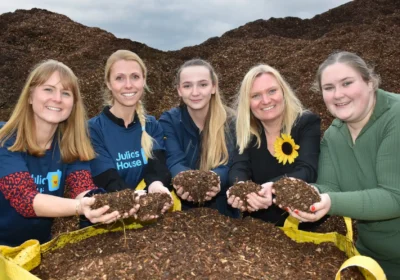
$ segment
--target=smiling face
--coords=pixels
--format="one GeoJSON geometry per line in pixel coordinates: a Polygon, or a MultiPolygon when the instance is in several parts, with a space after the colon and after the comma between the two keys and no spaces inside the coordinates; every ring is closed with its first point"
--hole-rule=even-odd
{"type": "Polygon", "coordinates": [[[186,67],[181,71],[179,79],[178,92],[179,95],[187,106],[189,110],[195,111],[199,111],[208,110],[209,104],[211,97],[216,91],[216,87],[213,83],[211,79],[210,72],[205,66],[190,66],[186,67]]]}
{"type": "Polygon", "coordinates": [[[56,71],[50,76],[48,80],[41,85],[35,87],[30,94],[29,102],[32,106],[36,127],[39,128],[44,125],[48,126],[49,125],[55,126],[64,121],[70,116],[74,103],[74,97],[72,91],[63,87],[59,73],[56,71]]]}
{"type": "Polygon", "coordinates": [[[135,107],[138,102],[141,98],[143,94],[145,83],[145,78],[142,70],[138,62],[130,60],[119,60],[112,65],[107,86],[112,93],[114,99],[114,103],[113,107],[135,107]]]}
{"type": "Polygon", "coordinates": [[[282,121],[285,107],[284,102],[284,98],[283,94],[282,89],[277,80],[272,74],[264,73],[259,76],[255,78],[250,93],[250,109],[254,116],[258,119],[264,124],[268,126],[270,124],[282,121]]]}
{"type": "Polygon", "coordinates": [[[356,124],[365,125],[368,121],[372,113],[374,105],[375,95],[374,95],[372,82],[366,82],[359,73],[351,67],[344,63],[336,63],[329,66],[322,72],[321,79],[321,87],[324,101],[331,114],[335,117],[350,124],[356,124]]]}

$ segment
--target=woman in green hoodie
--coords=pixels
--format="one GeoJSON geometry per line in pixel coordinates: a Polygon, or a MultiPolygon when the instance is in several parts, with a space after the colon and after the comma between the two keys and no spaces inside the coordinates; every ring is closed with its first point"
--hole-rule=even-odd
{"type": "Polygon", "coordinates": [[[322,95],[328,110],[336,118],[326,132],[321,143],[321,150],[319,163],[318,178],[316,186],[321,194],[321,201],[310,207],[312,215],[295,209],[289,209],[290,214],[301,221],[310,222],[318,220],[327,214],[333,215],[348,216],[357,220],[358,237],[356,247],[362,255],[370,256],[378,262],[386,273],[388,279],[400,279],[400,138],[400,95],[391,93],[378,89],[379,79],[372,69],[368,67],[363,59],[353,53],[345,52],[341,52],[330,55],[320,66],[316,78],[316,86],[322,95]]]}

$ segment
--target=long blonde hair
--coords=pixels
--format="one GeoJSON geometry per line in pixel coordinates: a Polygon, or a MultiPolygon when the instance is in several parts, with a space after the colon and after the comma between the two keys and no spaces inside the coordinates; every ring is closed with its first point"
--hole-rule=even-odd
{"type": "Polygon", "coordinates": [[[54,72],[58,72],[60,77],[61,82],[64,88],[72,91],[74,103],[70,116],[64,121],[58,124],[57,135],[59,141],[61,157],[62,161],[66,163],[72,162],[76,160],[87,161],[93,159],[95,155],[88,136],[87,121],[86,114],[78,83],[78,79],[70,68],[64,64],[55,60],[47,60],[36,65],[31,72],[27,79],[15,108],[8,121],[0,131],[0,145],[3,146],[6,141],[11,137],[16,134],[16,139],[13,145],[7,149],[14,152],[27,152],[32,155],[37,156],[43,156],[46,151],[37,144],[37,139],[33,108],[29,101],[30,95],[35,88],[45,83],[51,76],[54,72]]]}
{"type": "Polygon", "coordinates": [[[179,87],[181,73],[185,68],[195,66],[202,66],[208,69],[210,74],[211,80],[216,89],[215,94],[211,95],[210,103],[204,127],[202,133],[201,146],[200,165],[199,170],[209,170],[215,168],[228,162],[229,156],[226,141],[227,143],[226,134],[228,127],[228,117],[233,114],[232,110],[224,105],[220,94],[218,78],[212,66],[206,61],[199,59],[193,59],[185,62],[178,70],[176,80],[177,87],[179,87]]]}
{"type": "Polygon", "coordinates": [[[282,133],[290,134],[295,121],[302,114],[306,111],[301,103],[289,85],[280,74],[278,71],[269,65],[261,64],[250,69],[245,76],[242,82],[236,101],[237,114],[236,123],[237,146],[239,147],[239,153],[241,154],[248,145],[252,137],[256,137],[257,141],[257,147],[259,148],[261,144],[260,132],[261,130],[261,122],[252,114],[250,107],[250,96],[252,87],[255,79],[265,73],[273,75],[276,79],[283,92],[284,104],[284,114],[281,129],[282,133]]]}
{"type": "MultiPolygon", "coordinates": [[[[135,53],[128,50],[119,50],[110,55],[106,63],[104,80],[106,84],[110,82],[110,74],[113,66],[116,62],[121,60],[130,61],[134,61],[138,63],[143,73],[144,78],[145,82],[144,89],[145,91],[150,92],[146,82],[147,74],[147,69],[144,63],[140,57],[135,53]]],[[[136,112],[138,116],[140,123],[142,127],[141,146],[145,153],[146,157],[153,158],[153,151],[152,153],[154,139],[147,133],[145,129],[146,121],[146,111],[142,101],[139,101],[136,107],[136,112]]],[[[104,93],[104,99],[105,105],[114,106],[114,98],[112,92],[106,86],[104,93]]]]}

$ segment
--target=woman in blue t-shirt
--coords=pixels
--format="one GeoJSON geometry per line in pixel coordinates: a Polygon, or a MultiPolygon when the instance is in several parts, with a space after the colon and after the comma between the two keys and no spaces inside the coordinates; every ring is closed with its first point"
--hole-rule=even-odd
{"type": "MultiPolygon", "coordinates": [[[[208,192],[204,206],[218,209],[220,213],[230,216],[238,216],[238,212],[227,204],[226,193],[230,154],[234,147],[233,134],[229,128],[229,123],[233,124],[233,112],[223,104],[219,90],[218,78],[212,66],[206,61],[199,59],[194,59],[184,63],[178,71],[176,84],[178,93],[182,101],[181,106],[172,109],[162,114],[159,120],[164,132],[167,154],[167,163],[173,177],[182,171],[193,170],[210,170],[216,173],[220,179],[220,186],[208,192]]],[[[190,193],[184,192],[181,186],[173,185],[182,200],[182,210],[197,207],[192,201],[190,193]]]]}
{"type": "Polygon", "coordinates": [[[106,223],[114,222],[120,216],[118,212],[103,214],[110,208],[106,206],[92,211],[90,207],[94,202],[94,198],[85,197],[89,191],[93,192],[97,188],[92,181],[89,161],[95,156],[87,132],[84,108],[76,77],[70,68],[60,62],[53,60],[47,60],[37,65],[29,75],[16,106],[8,122],[2,125],[0,132],[0,245],[16,246],[30,239],[37,239],[42,243],[50,239],[52,221],[54,217],[78,215],[84,215],[93,223],[101,222],[106,223]],[[70,198],[63,198],[65,185],[69,185],[68,192],[70,198]]]}
{"type": "MultiPolygon", "coordinates": [[[[165,156],[163,134],[160,126],[154,117],[146,114],[141,98],[148,89],[146,84],[147,68],[139,56],[129,50],[118,50],[108,58],[105,69],[105,80],[106,88],[104,97],[107,105],[100,114],[89,121],[89,125],[91,140],[97,156],[91,163],[93,178],[96,185],[108,191],[119,191],[125,189],[135,189],[143,181],[146,185],[146,190],[150,193],[158,192],[171,194],[167,187],[170,183],[171,177],[165,162],[165,156]]],[[[170,208],[172,204],[166,203],[163,212],[170,208]]],[[[149,220],[157,216],[150,216],[149,220]]]]}

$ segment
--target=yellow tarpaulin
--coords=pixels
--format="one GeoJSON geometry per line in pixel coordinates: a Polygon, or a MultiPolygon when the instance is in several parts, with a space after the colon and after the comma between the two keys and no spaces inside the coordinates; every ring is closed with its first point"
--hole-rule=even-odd
{"type": "Polygon", "coordinates": [[[323,242],[332,242],[350,258],[344,262],[337,274],[335,280],[339,280],[341,271],[350,266],[359,266],[366,280],[385,280],[386,277],[382,269],[376,261],[369,257],[361,256],[355,247],[353,237],[352,222],[350,218],[344,216],[347,232],[346,237],[336,232],[326,233],[315,233],[298,230],[298,220],[290,216],[285,222],[284,228],[282,228],[287,236],[297,242],[312,242],[316,244],[319,244],[323,242]]]}

